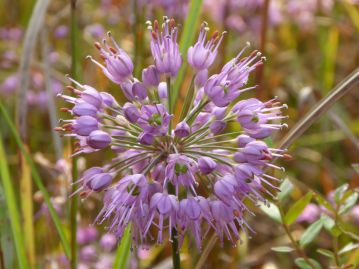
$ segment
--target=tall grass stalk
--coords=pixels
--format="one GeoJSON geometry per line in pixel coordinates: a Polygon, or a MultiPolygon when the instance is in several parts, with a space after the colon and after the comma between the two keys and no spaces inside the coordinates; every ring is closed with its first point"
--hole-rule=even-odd
{"type": "MultiPolygon", "coordinates": [[[[70,24],[71,32],[71,77],[76,80],[78,79],[78,73],[79,51],[78,29],[77,14],[77,0],[70,0],[71,10],[71,26],[70,24]]],[[[78,257],[77,232],[77,226],[78,200],[78,195],[74,195],[70,201],[70,213],[71,245],[71,269],[77,269],[78,257]]],[[[78,177],[78,171],[77,158],[73,157],[72,160],[72,180],[75,181],[78,177]]],[[[77,190],[77,185],[73,183],[72,188],[73,193],[77,190]]]]}
{"type": "Polygon", "coordinates": [[[23,234],[21,227],[20,218],[18,210],[17,203],[15,196],[15,192],[12,184],[12,180],[10,174],[5,151],[3,144],[2,136],[0,134],[0,174],[5,196],[7,206],[11,225],[13,237],[15,245],[18,264],[20,269],[25,269],[30,268],[26,254],[24,239],[23,234]]]}

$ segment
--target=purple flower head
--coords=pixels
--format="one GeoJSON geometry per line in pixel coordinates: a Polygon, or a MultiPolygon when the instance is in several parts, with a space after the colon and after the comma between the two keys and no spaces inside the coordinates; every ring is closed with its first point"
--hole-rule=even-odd
{"type": "Polygon", "coordinates": [[[243,134],[237,137],[237,143],[239,147],[243,147],[247,145],[250,142],[255,141],[255,139],[247,135],[243,134]]]}
{"type": "Polygon", "coordinates": [[[90,226],[88,227],[82,227],[77,230],[77,240],[78,244],[83,245],[89,244],[97,240],[98,234],[98,230],[97,232],[96,228],[90,226]]]}
{"type": "Polygon", "coordinates": [[[104,61],[104,66],[99,63],[90,57],[88,58],[99,66],[100,66],[106,76],[116,84],[120,84],[126,79],[131,78],[134,67],[131,59],[126,52],[119,47],[117,43],[113,38],[111,33],[108,31],[108,36],[112,43],[114,47],[110,47],[105,39],[104,39],[102,47],[100,43],[95,43],[96,48],[101,52],[101,57],[104,61]]]}
{"type": "Polygon", "coordinates": [[[194,175],[197,170],[197,166],[195,162],[191,159],[184,155],[176,154],[171,154],[168,158],[168,164],[166,168],[165,173],[166,179],[170,181],[176,188],[177,192],[180,185],[194,189],[194,185],[196,184],[196,180],[194,175]]]}
{"type": "Polygon", "coordinates": [[[178,123],[176,127],[174,132],[175,134],[175,136],[182,138],[187,137],[190,133],[190,127],[186,122],[182,121],[183,122],[178,123]]]}
{"type": "Polygon", "coordinates": [[[154,142],[154,137],[151,133],[145,132],[143,132],[139,135],[138,140],[139,142],[144,145],[152,145],[154,142]]]}
{"type": "Polygon", "coordinates": [[[18,86],[18,76],[15,74],[6,78],[1,85],[0,90],[1,93],[5,95],[9,95],[14,93],[16,90],[18,86]]]}
{"type": "Polygon", "coordinates": [[[61,39],[67,36],[69,31],[68,27],[65,25],[61,25],[57,27],[54,32],[54,36],[59,39],[61,39]]]}
{"type": "Polygon", "coordinates": [[[159,73],[168,75],[173,77],[176,76],[178,71],[181,66],[182,62],[181,55],[179,50],[179,46],[177,42],[178,29],[175,25],[175,21],[164,16],[164,22],[162,26],[162,31],[160,31],[159,23],[155,20],[153,28],[149,21],[148,27],[151,32],[151,49],[152,55],[155,61],[155,65],[159,73]]]}
{"type": "Polygon", "coordinates": [[[179,209],[179,205],[178,198],[174,195],[170,195],[163,193],[155,193],[152,197],[150,203],[150,209],[152,213],[146,226],[145,234],[147,233],[150,226],[155,215],[158,215],[159,221],[158,226],[158,230],[157,243],[163,243],[164,219],[168,219],[169,223],[168,228],[170,236],[172,235],[172,231],[175,226],[177,218],[177,213],[179,209]]]}
{"type": "Polygon", "coordinates": [[[84,30],[86,34],[88,34],[94,38],[94,39],[98,39],[105,35],[105,30],[102,25],[95,23],[87,26],[86,27],[84,30]]]}
{"type": "Polygon", "coordinates": [[[202,157],[198,159],[198,167],[200,171],[204,174],[209,174],[215,170],[217,166],[217,164],[214,160],[209,157],[202,157]]]}
{"type": "MultiPolygon", "coordinates": [[[[255,98],[251,98],[251,99],[239,101],[232,109],[237,115],[237,120],[250,136],[254,137],[260,133],[264,136],[268,130],[275,130],[280,129],[286,126],[285,124],[277,124],[271,122],[273,121],[282,119],[286,117],[281,115],[280,110],[287,107],[284,105],[280,106],[276,103],[274,99],[264,103],[255,98]]],[[[258,136],[261,137],[261,135],[258,136]]]]}
{"type": "Polygon", "coordinates": [[[100,240],[100,244],[103,249],[109,252],[113,250],[116,246],[118,241],[116,236],[115,235],[110,233],[107,233],[103,235],[100,240]]]}
{"type": "Polygon", "coordinates": [[[106,92],[100,92],[101,97],[104,105],[109,107],[118,108],[119,106],[119,105],[115,99],[112,95],[106,92]]]}
{"type": "Polygon", "coordinates": [[[83,261],[87,262],[91,262],[96,261],[98,253],[97,252],[96,248],[94,246],[88,245],[90,246],[85,246],[80,250],[79,255],[80,259],[83,261]]]}
{"type": "Polygon", "coordinates": [[[91,147],[95,149],[101,149],[105,148],[110,145],[111,141],[112,140],[110,135],[108,133],[101,130],[96,130],[92,132],[91,132],[88,137],[87,140],[87,144],[91,147]]]}
{"type": "Polygon", "coordinates": [[[155,104],[157,105],[144,105],[141,110],[141,116],[138,120],[138,124],[145,132],[150,133],[154,135],[161,135],[165,134],[168,130],[168,127],[171,120],[171,116],[168,114],[167,110],[164,105],[160,104],[155,104]]]}
{"type": "Polygon", "coordinates": [[[223,34],[219,36],[218,32],[214,32],[210,40],[206,42],[207,33],[209,29],[207,23],[203,23],[200,32],[197,43],[193,46],[188,49],[188,63],[194,68],[200,71],[207,69],[211,66],[217,55],[218,48],[223,38],[223,34]]]}
{"type": "Polygon", "coordinates": [[[101,173],[93,176],[87,180],[86,184],[89,189],[96,192],[99,192],[107,188],[112,182],[112,178],[111,174],[107,173],[101,173]]]}
{"type": "MultiPolygon", "coordinates": [[[[198,41],[187,51],[188,61],[196,69],[189,93],[185,98],[182,109],[174,104],[173,88],[174,78],[182,63],[177,41],[178,30],[173,21],[165,17],[163,25],[148,23],[151,34],[151,49],[154,63],[142,71],[141,80],[132,76],[133,64],[129,56],[114,43],[114,49],[105,42],[103,47],[97,44],[105,61],[105,66],[100,65],[105,75],[120,86],[128,102],[118,103],[112,95],[82,84],[70,79],[78,88],[66,87],[74,96],[59,94],[72,108],[62,108],[63,112],[68,112],[72,119],[62,120],[64,124],[55,130],[77,139],[74,155],[87,154],[105,149],[111,150],[114,155],[110,160],[103,159],[104,166],[88,168],[77,182],[80,186],[75,194],[89,195],[94,192],[103,194],[103,206],[95,222],[105,223],[111,233],[120,240],[129,226],[134,246],[150,245],[153,240],[161,244],[167,235],[171,238],[176,230],[180,248],[186,235],[192,235],[199,250],[202,246],[202,240],[212,229],[223,242],[226,238],[235,245],[240,238],[241,233],[251,231],[245,220],[246,213],[253,214],[248,204],[267,203],[264,197],[275,194],[278,179],[266,173],[266,168],[283,169],[273,164],[273,158],[284,157],[284,151],[269,147],[263,139],[284,125],[279,121],[285,117],[281,115],[282,106],[275,98],[265,103],[253,98],[237,101],[243,92],[255,87],[245,87],[252,71],[264,61],[256,50],[241,60],[246,48],[224,66],[218,74],[210,75],[208,69],[216,57],[221,38],[216,33],[210,40],[206,40],[206,24],[202,25],[198,41]],[[227,127],[229,123],[234,125],[230,132],[227,127]],[[174,115],[182,110],[181,115],[174,115]]],[[[110,238],[99,242],[111,250],[117,240],[110,238]]],[[[39,83],[44,79],[39,77],[39,83]]]]}
{"type": "Polygon", "coordinates": [[[215,120],[210,126],[209,129],[210,127],[211,132],[215,135],[219,134],[219,133],[223,132],[227,125],[228,124],[224,121],[219,120],[215,120]]]}
{"type": "Polygon", "coordinates": [[[153,65],[152,65],[147,68],[143,69],[142,74],[142,79],[145,85],[147,86],[151,86],[156,87],[160,82],[160,75],[155,66],[153,65]]]}
{"type": "Polygon", "coordinates": [[[208,70],[206,69],[202,69],[204,70],[200,70],[196,75],[195,80],[195,85],[197,85],[199,87],[203,87],[206,82],[208,78],[208,70]]]}
{"type": "Polygon", "coordinates": [[[96,130],[98,130],[99,126],[98,120],[96,118],[89,116],[81,116],[74,120],[71,126],[75,134],[82,136],[87,136],[92,132],[96,130]]]}
{"type": "Polygon", "coordinates": [[[98,109],[97,107],[89,103],[85,102],[81,101],[83,102],[77,102],[74,107],[73,106],[72,113],[76,116],[90,116],[95,118],[97,117],[98,109]]]}
{"type": "Polygon", "coordinates": [[[248,80],[249,75],[255,68],[263,63],[263,58],[258,59],[261,54],[255,51],[251,53],[249,57],[240,60],[240,57],[248,46],[247,45],[237,56],[237,57],[228,62],[222,69],[220,73],[210,77],[204,86],[204,90],[213,103],[217,106],[221,107],[225,107],[235,99],[242,93],[249,90],[253,89],[253,87],[247,88],[243,88],[246,84],[248,80]]]}
{"type": "Polygon", "coordinates": [[[133,123],[137,122],[137,121],[140,117],[140,113],[137,107],[132,103],[125,103],[125,105],[123,107],[123,113],[126,118],[129,122],[133,123]]]}
{"type": "Polygon", "coordinates": [[[168,95],[167,97],[167,83],[165,82],[160,82],[158,86],[158,93],[159,97],[161,100],[166,99],[167,99],[168,95]]]}
{"type": "Polygon", "coordinates": [[[316,221],[320,216],[321,212],[320,208],[316,205],[312,203],[311,203],[307,205],[303,211],[299,216],[296,221],[296,222],[300,223],[301,222],[305,222],[312,223],[316,221]]]}

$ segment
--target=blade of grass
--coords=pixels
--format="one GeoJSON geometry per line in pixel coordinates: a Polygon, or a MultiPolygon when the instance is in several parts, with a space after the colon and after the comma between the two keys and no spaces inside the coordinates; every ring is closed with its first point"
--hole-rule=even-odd
{"type": "Polygon", "coordinates": [[[17,106],[16,122],[19,127],[20,133],[23,139],[27,137],[27,132],[26,128],[27,124],[26,117],[27,119],[27,105],[26,92],[29,87],[30,69],[30,64],[34,51],[38,34],[43,23],[44,18],[47,8],[49,4],[49,0],[38,0],[35,5],[25,34],[22,54],[20,59],[19,74],[20,81],[20,85],[18,93],[17,106]]]}
{"type": "MultiPolygon", "coordinates": [[[[78,73],[79,51],[79,43],[78,39],[79,35],[78,33],[77,14],[77,0],[70,0],[71,8],[71,19],[70,23],[71,31],[71,75],[73,79],[78,80],[78,73]]],[[[78,195],[72,196],[70,207],[70,217],[71,239],[71,269],[77,269],[78,257],[77,232],[77,224],[78,202],[78,195]]],[[[77,158],[73,156],[72,161],[72,180],[75,181],[78,177],[78,171],[77,158]]],[[[73,183],[72,189],[72,193],[75,193],[77,189],[77,185],[73,183]]],[[[73,144],[71,148],[75,148],[73,144]]]]}
{"type": "Polygon", "coordinates": [[[4,192],[1,183],[0,186],[0,268],[14,268],[15,257],[14,256],[14,247],[12,238],[12,234],[10,222],[4,192]]]}
{"type": "Polygon", "coordinates": [[[353,6],[355,5],[348,2],[350,2],[349,0],[345,0],[343,4],[346,11],[349,15],[351,19],[353,24],[358,32],[359,32],[359,12],[355,6],[353,6]]]}
{"type": "Polygon", "coordinates": [[[59,236],[66,255],[68,257],[70,257],[70,246],[66,236],[59,218],[54,208],[50,199],[50,196],[43,184],[35,165],[30,155],[27,151],[23,143],[22,142],[19,134],[10,118],[8,113],[0,100],[0,110],[3,117],[5,121],[10,129],[11,133],[22,153],[26,161],[30,167],[33,179],[36,185],[41,192],[48,207],[50,215],[54,223],[59,236]]]}
{"type": "Polygon", "coordinates": [[[329,92],[327,96],[317,103],[297,124],[293,126],[287,134],[281,141],[279,144],[279,148],[284,149],[291,145],[294,141],[298,138],[317,120],[333,106],[333,105],[350,91],[354,85],[358,84],[359,80],[359,68],[356,69],[333,89],[329,92]]]}
{"type": "Polygon", "coordinates": [[[20,194],[21,208],[23,224],[23,229],[25,241],[26,251],[31,268],[35,267],[36,262],[35,259],[36,255],[35,254],[35,245],[34,228],[33,215],[34,217],[33,206],[33,201],[32,192],[33,186],[31,176],[31,172],[29,166],[26,162],[22,154],[21,155],[21,165],[20,188],[20,194]]]}
{"type": "Polygon", "coordinates": [[[3,143],[2,137],[0,134],[0,172],[5,195],[6,202],[10,219],[13,237],[16,249],[17,261],[19,265],[19,268],[23,269],[30,268],[26,255],[25,246],[23,239],[21,228],[20,219],[14,190],[11,182],[12,182],[10,175],[3,143]]]}
{"type": "Polygon", "coordinates": [[[117,250],[114,264],[113,269],[124,269],[126,268],[130,253],[130,247],[131,239],[130,226],[128,226],[125,231],[124,235],[121,240],[121,242],[117,250]]]}
{"type": "MultiPolygon", "coordinates": [[[[188,15],[185,21],[183,30],[180,42],[180,50],[183,58],[186,58],[186,53],[188,49],[193,41],[200,17],[201,10],[202,6],[202,0],[191,0],[188,15]]],[[[176,102],[178,98],[179,93],[186,71],[187,65],[188,64],[184,62],[181,67],[176,78],[173,89],[173,95],[174,107],[176,106],[176,102]]]]}

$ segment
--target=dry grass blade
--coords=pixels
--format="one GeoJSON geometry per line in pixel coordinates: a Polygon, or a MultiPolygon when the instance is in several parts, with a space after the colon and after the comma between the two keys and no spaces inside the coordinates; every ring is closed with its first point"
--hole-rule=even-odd
{"type": "Polygon", "coordinates": [[[27,107],[26,92],[29,87],[30,69],[30,64],[33,53],[35,48],[36,42],[41,25],[42,26],[44,18],[49,2],[49,0],[38,0],[35,6],[29,23],[25,34],[24,41],[23,49],[20,62],[19,72],[20,80],[20,84],[18,93],[17,106],[17,119],[16,121],[20,131],[21,136],[24,138],[26,137],[26,127],[27,107]]]}
{"type": "Polygon", "coordinates": [[[204,264],[208,257],[212,248],[213,248],[217,241],[217,237],[215,233],[214,233],[209,240],[201,256],[196,265],[195,269],[199,269],[203,268],[204,264]]]}
{"type": "Polygon", "coordinates": [[[317,104],[305,115],[303,119],[299,121],[296,125],[292,127],[288,133],[282,140],[279,145],[279,148],[284,149],[291,145],[294,141],[298,138],[317,120],[333,106],[337,101],[348,93],[352,88],[355,85],[359,82],[359,68],[358,68],[348,76],[340,83],[325,97],[317,104]]]}

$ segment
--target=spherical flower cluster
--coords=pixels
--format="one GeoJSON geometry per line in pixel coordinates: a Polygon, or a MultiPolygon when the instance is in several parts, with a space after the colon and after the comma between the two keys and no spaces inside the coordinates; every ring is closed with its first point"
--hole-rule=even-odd
{"type": "Polygon", "coordinates": [[[203,23],[197,43],[188,50],[187,58],[195,73],[179,119],[172,114],[171,99],[174,79],[182,64],[182,59],[177,42],[177,28],[174,21],[165,17],[161,27],[156,20],[153,24],[147,22],[151,35],[151,50],[155,63],[142,71],[142,80],[133,77],[133,64],[130,57],[121,49],[109,34],[113,47],[104,40],[103,45],[96,43],[105,64],[100,63],[90,57],[114,83],[119,84],[128,101],[121,105],[109,94],[71,80],[78,88],[67,87],[76,97],[60,94],[62,98],[74,106],[70,109],[62,109],[73,115],[73,119],[63,120],[63,126],[56,128],[67,136],[73,136],[79,141],[75,154],[89,153],[108,148],[117,155],[102,167],[90,167],[77,182],[82,185],[78,191],[85,194],[104,191],[103,208],[97,218],[97,222],[106,222],[108,228],[119,237],[123,236],[126,227],[130,225],[135,245],[146,244],[153,240],[162,243],[167,230],[170,237],[176,236],[181,245],[186,234],[192,234],[199,249],[203,239],[212,229],[223,242],[226,238],[234,244],[240,239],[240,230],[250,230],[244,216],[251,213],[247,202],[265,202],[265,193],[269,194],[277,187],[273,183],[278,180],[265,172],[267,167],[282,169],[270,163],[273,158],[285,156],[283,151],[269,147],[263,139],[270,136],[272,132],[283,127],[281,111],[286,106],[273,99],[264,103],[254,98],[238,100],[243,92],[255,88],[246,86],[250,73],[265,60],[257,50],[242,58],[248,46],[224,66],[220,72],[208,77],[208,69],[215,60],[222,36],[216,32],[207,40],[208,26],[203,23]],[[236,127],[229,132],[228,123],[234,123],[236,127]]]}

